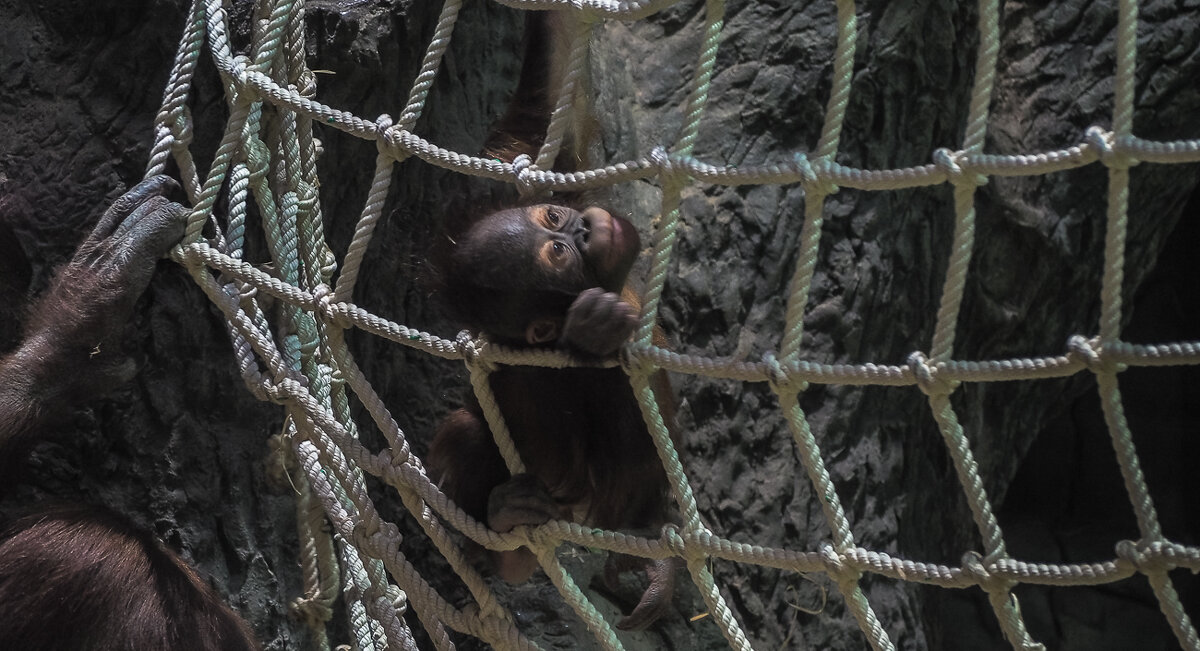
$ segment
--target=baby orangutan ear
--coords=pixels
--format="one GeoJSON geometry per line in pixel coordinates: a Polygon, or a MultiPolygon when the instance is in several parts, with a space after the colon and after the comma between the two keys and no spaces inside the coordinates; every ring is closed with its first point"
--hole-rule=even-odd
{"type": "Polygon", "coordinates": [[[560,328],[559,324],[555,319],[539,318],[530,322],[526,328],[525,334],[527,343],[532,344],[537,344],[550,343],[558,339],[560,328]]]}

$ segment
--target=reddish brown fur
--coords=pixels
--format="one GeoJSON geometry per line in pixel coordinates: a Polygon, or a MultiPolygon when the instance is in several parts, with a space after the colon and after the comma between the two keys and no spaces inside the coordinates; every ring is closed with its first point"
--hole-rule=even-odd
{"type": "MultiPolygon", "coordinates": [[[[484,156],[510,162],[524,153],[535,160],[545,137],[550,113],[553,109],[569,60],[571,47],[567,12],[560,11],[526,12],[525,55],[517,88],[505,113],[492,128],[483,149],[484,156]]],[[[572,172],[587,164],[587,144],[595,135],[597,128],[587,95],[587,78],[579,78],[573,94],[577,105],[572,120],[564,131],[563,145],[553,167],[557,172],[572,172]]]]}
{"type": "MultiPolygon", "coordinates": [[[[157,651],[176,648],[188,651],[238,651],[259,649],[247,626],[178,556],[114,512],[88,507],[43,505],[34,513],[0,527],[0,649],[31,651],[157,651]]],[[[32,310],[22,340],[11,354],[0,358],[0,489],[6,488],[27,447],[54,430],[54,419],[132,375],[134,365],[120,354],[120,331],[149,280],[157,260],[182,234],[185,210],[160,196],[174,186],[163,176],[139,184],[114,204],[32,310]]]]}
{"type": "Polygon", "coordinates": [[[172,649],[191,651],[231,651],[259,649],[247,627],[178,556],[113,512],[86,507],[56,506],[10,523],[0,534],[0,609],[4,614],[4,624],[0,626],[0,648],[27,651],[153,651],[172,649]]]}
{"type": "MultiPolygon", "coordinates": [[[[669,483],[627,377],[620,368],[586,368],[554,369],[505,365],[490,375],[489,382],[527,473],[543,484],[554,504],[546,505],[522,493],[514,507],[612,529],[654,529],[670,521],[669,483]]],[[[488,524],[498,487],[509,483],[510,476],[478,403],[471,396],[466,407],[450,414],[438,427],[427,458],[431,475],[445,493],[476,519],[488,524]]],[[[553,100],[545,90],[553,87],[565,64],[568,48],[561,17],[537,15],[530,17],[528,48],[517,95],[486,147],[486,155],[510,161],[521,153],[535,156],[546,129],[553,100]]],[[[464,319],[464,325],[481,330],[511,346],[526,343],[514,335],[548,310],[565,313],[567,304],[543,305],[538,290],[507,280],[509,273],[495,273],[497,252],[462,261],[446,254],[433,258],[442,278],[482,271],[501,285],[468,290],[496,293],[468,298],[469,292],[443,292],[450,311],[464,319]],[[493,315],[483,318],[478,304],[499,302],[493,315]],[[507,323],[507,332],[488,330],[507,323]],[[444,268],[450,265],[475,265],[469,268],[444,268]],[[472,301],[471,305],[454,305],[455,301],[472,301]]],[[[618,624],[624,628],[644,628],[669,609],[677,563],[675,559],[649,564],[651,583],[634,613],[618,624]]],[[[526,550],[491,554],[492,567],[508,580],[519,580],[532,570],[532,558],[526,550]]],[[[672,426],[675,408],[666,374],[660,371],[652,379],[664,420],[672,426]]],[[[568,141],[558,164],[575,162],[578,141],[568,141]]],[[[462,228],[451,242],[462,247],[470,228],[462,228]]],[[[636,297],[627,290],[621,298],[636,308],[636,297]]],[[[598,337],[603,333],[588,330],[583,336],[598,337]]]]}
{"type": "MultiPolygon", "coordinates": [[[[646,528],[665,524],[669,485],[626,375],[621,369],[547,369],[528,367],[501,367],[489,378],[506,423],[528,471],[543,481],[556,499],[566,505],[586,505],[584,521],[603,528],[646,528]]],[[[442,490],[472,516],[486,523],[488,496],[495,487],[510,478],[477,402],[473,402],[450,415],[439,427],[428,456],[429,465],[442,490]]]]}

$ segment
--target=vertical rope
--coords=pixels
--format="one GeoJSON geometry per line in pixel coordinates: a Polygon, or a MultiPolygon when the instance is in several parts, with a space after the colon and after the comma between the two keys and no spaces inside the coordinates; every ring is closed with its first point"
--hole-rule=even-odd
{"type": "Polygon", "coordinates": [[[434,34],[427,49],[419,72],[410,91],[409,98],[397,122],[399,128],[411,130],[423,110],[425,102],[451,38],[461,6],[461,0],[447,0],[439,16],[434,34]]]}
{"type": "MultiPolygon", "coordinates": [[[[662,188],[662,210],[656,234],[651,265],[641,312],[641,321],[634,340],[640,345],[645,346],[650,344],[670,260],[677,237],[680,195],[686,179],[677,171],[672,169],[666,153],[659,151],[655,163],[659,165],[662,188]]],[[[701,49],[695,82],[684,112],[682,135],[675,147],[675,152],[684,155],[690,154],[698,134],[699,124],[707,99],[724,19],[724,0],[706,0],[705,36],[701,49]]]]}
{"type": "MultiPolygon", "coordinates": [[[[1119,342],[1123,309],[1124,271],[1128,220],[1129,180],[1129,160],[1118,156],[1104,163],[1109,165],[1108,211],[1105,244],[1105,271],[1102,277],[1100,335],[1102,348],[1119,342]]],[[[1103,411],[1123,477],[1137,520],[1142,544],[1163,540],[1163,533],[1140,464],[1124,412],[1117,376],[1121,368],[1110,362],[1098,369],[1097,377],[1103,411]]],[[[1136,79],[1138,6],[1137,0],[1121,0],[1118,5],[1116,76],[1114,91],[1113,140],[1119,143],[1132,137],[1136,79]]],[[[1141,568],[1149,579],[1160,606],[1179,642],[1185,648],[1196,649],[1200,644],[1196,630],[1183,608],[1164,567],[1141,568]]]]}
{"type": "Polygon", "coordinates": [[[392,158],[381,150],[376,159],[376,169],[368,197],[345,257],[342,272],[337,281],[335,300],[342,302],[351,302],[361,265],[375,228],[381,216],[390,187],[390,183],[393,169],[392,158]]]}
{"type": "MultiPolygon", "coordinates": [[[[833,535],[836,553],[844,553],[854,547],[853,532],[821,454],[820,447],[799,404],[798,393],[805,387],[789,382],[780,372],[772,384],[786,418],[804,468],[833,535]]],[[[799,360],[803,336],[803,319],[818,258],[825,197],[838,189],[829,182],[805,182],[805,213],[799,241],[796,266],[789,284],[784,333],[780,345],[780,362],[789,365],[799,360]]],[[[836,155],[852,84],[857,28],[855,3],[850,0],[840,0],[837,4],[838,38],[835,52],[831,93],[826,106],[825,120],[816,150],[817,160],[831,163],[836,155]]],[[[859,584],[859,571],[849,571],[837,577],[837,585],[851,613],[873,648],[878,651],[891,650],[893,646],[859,584]]]]}
{"type": "Polygon", "coordinates": [[[510,474],[514,475],[524,473],[525,467],[517,451],[491,387],[489,377],[492,370],[482,364],[472,363],[469,367],[471,383],[487,422],[510,474]]]}
{"type": "MultiPolygon", "coordinates": [[[[976,188],[987,179],[963,172],[954,158],[945,151],[939,163],[949,171],[954,188],[955,208],[955,230],[931,348],[933,362],[947,361],[952,357],[958,320],[974,245],[976,211],[974,204],[976,188]]],[[[949,453],[983,542],[986,562],[991,563],[1007,558],[1003,535],[992,509],[968,441],[950,401],[950,394],[957,387],[951,382],[930,382],[922,387],[929,395],[930,406],[949,453]]],[[[997,0],[980,0],[978,6],[980,43],[976,58],[975,77],[963,147],[967,155],[983,151],[999,50],[999,8],[997,0]]],[[[1044,648],[1032,640],[1021,617],[1017,600],[1011,592],[1011,581],[993,581],[984,585],[1005,637],[1017,649],[1035,650],[1044,648]]]]}
{"type": "MultiPolygon", "coordinates": [[[[333,522],[341,547],[349,616],[360,646],[408,650],[412,635],[397,612],[388,573],[412,596],[413,609],[438,649],[453,649],[447,627],[473,635],[498,648],[534,649],[458,548],[443,520],[489,546],[514,544],[466,516],[432,485],[396,423],[346,349],[343,329],[362,322],[361,311],[338,304],[351,300],[363,256],[387,198],[394,163],[410,154],[388,140],[396,134],[387,115],[372,123],[316,103],[313,76],[305,65],[303,1],[265,2],[257,16],[250,58],[231,54],[221,0],[193,3],[158,114],[147,174],[161,172],[173,153],[193,207],[183,246],[173,252],[227,319],[241,376],[256,396],[285,403],[301,428],[297,447],[310,501],[297,504],[302,517],[306,595],[327,606],[338,585],[333,545],[321,526],[322,512],[333,522]],[[324,221],[319,200],[312,116],[380,143],[375,175],[334,293],[327,289],[337,265],[323,235],[324,221]],[[403,503],[466,584],[477,605],[455,610],[425,581],[399,550],[399,531],[381,519],[366,488],[367,471],[396,489],[403,503]],[[193,125],[187,107],[193,71],[206,39],[225,88],[230,115],[214,160],[202,181],[188,148],[193,125]],[[274,331],[255,295],[266,276],[227,272],[219,279],[210,271],[243,259],[249,200],[256,202],[271,257],[283,292],[281,329],[274,331]],[[390,445],[381,455],[369,452],[358,440],[347,387],[356,394],[390,445]],[[227,226],[221,229],[212,207],[226,183],[230,193],[227,226]],[[215,227],[205,244],[200,241],[207,224],[215,227]]],[[[935,154],[935,175],[923,169],[847,173],[834,165],[855,66],[856,11],[852,0],[838,0],[838,41],[824,125],[812,158],[792,167],[805,187],[806,203],[778,361],[765,364],[807,472],[830,524],[834,545],[821,547],[821,560],[874,649],[892,648],[859,583],[861,571],[877,571],[880,555],[854,547],[854,535],[797,396],[804,385],[787,374],[800,367],[803,317],[818,256],[825,196],[838,191],[833,180],[850,177],[875,189],[926,174],[933,185],[948,178],[954,187],[955,231],[928,364],[919,356],[909,363],[929,401],[983,540],[986,557],[963,560],[962,575],[985,589],[1006,636],[1018,649],[1034,649],[1011,593],[1011,571],[991,575],[1009,559],[966,434],[949,400],[956,384],[937,376],[951,359],[962,296],[973,248],[977,178],[965,162],[983,151],[999,43],[998,2],[980,1],[980,44],[962,152],[935,154]]],[[[1138,542],[1121,544],[1117,554],[1146,574],[1170,625],[1184,648],[1200,651],[1200,643],[1166,571],[1195,561],[1160,549],[1195,551],[1164,539],[1133,443],[1118,387],[1120,336],[1131,156],[1170,150],[1171,162],[1197,160],[1198,142],[1144,143],[1132,137],[1138,3],[1120,1],[1112,139],[1091,132],[1079,155],[1102,159],[1110,175],[1099,349],[1089,356],[1117,457],[1142,535],[1138,542]]],[[[709,544],[732,556],[729,543],[707,531],[648,379],[655,372],[651,335],[678,228],[680,197],[690,177],[719,178],[691,157],[705,107],[725,12],[721,0],[707,0],[700,63],[684,109],[680,137],[670,154],[658,149],[649,160],[581,173],[605,183],[605,174],[656,166],[664,193],[637,344],[626,349],[627,372],[683,516],[683,531],[664,531],[666,545],[684,558],[702,597],[731,647],[749,649],[749,643],[707,569],[709,544]]],[[[565,598],[608,648],[619,648],[619,640],[556,560],[558,529],[534,529],[531,547],[565,598]]],[[[459,1],[447,0],[396,129],[410,131],[421,114],[459,13],[459,1]]],[[[572,55],[538,163],[551,166],[586,65],[590,15],[577,23],[572,55]]],[[[460,347],[509,469],[523,469],[486,380],[492,357],[460,347]]],[[[427,145],[417,153],[470,174],[485,170],[477,159],[427,145]]],[[[647,11],[658,5],[585,0],[572,11],[647,11]]],[[[736,548],[736,558],[754,563],[779,551],[736,548]]],[[[1044,165],[1050,154],[1019,160],[1017,166],[1044,165]]],[[[596,538],[613,545],[611,531],[596,538]]],[[[568,177],[549,177],[551,187],[568,177]]],[[[778,168],[760,177],[779,178],[778,168]]],[[[868,376],[880,369],[857,368],[868,376]]]]}
{"type": "MultiPolygon", "coordinates": [[[[655,156],[662,186],[662,211],[655,238],[649,278],[642,306],[640,325],[634,337],[637,344],[644,347],[651,343],[661,297],[671,256],[676,242],[682,189],[687,181],[686,175],[674,169],[665,151],[658,150],[655,156]]],[[[655,370],[647,364],[635,369],[631,364],[627,369],[646,424],[668,476],[676,500],[680,507],[686,529],[699,533],[708,533],[701,521],[692,491],[659,410],[657,400],[648,380],[655,370]]],[[[705,7],[705,30],[694,85],[684,112],[681,135],[674,149],[677,154],[688,156],[694,148],[707,99],[723,26],[725,6],[723,0],[707,0],[705,7]]],[[[744,651],[750,649],[748,640],[716,586],[713,576],[703,563],[689,560],[688,565],[694,581],[726,640],[735,648],[744,651]]]]}
{"type": "Polygon", "coordinates": [[[826,106],[824,126],[815,152],[818,159],[832,160],[837,151],[851,89],[857,38],[856,6],[854,0],[837,0],[837,12],[838,38],[835,52],[832,79],[832,90],[826,106]]]}
{"type": "MultiPolygon", "coordinates": [[[[330,648],[325,626],[332,616],[333,603],[336,598],[336,588],[331,595],[328,590],[329,585],[325,578],[331,568],[325,566],[327,549],[323,539],[329,535],[321,530],[325,516],[322,506],[314,499],[308,482],[302,473],[296,473],[292,480],[299,495],[296,500],[297,532],[300,542],[300,554],[303,584],[302,596],[293,602],[292,611],[304,621],[318,649],[326,650],[330,648]]],[[[294,436],[294,428],[289,422],[289,439],[294,436]]]]}
{"type": "Polygon", "coordinates": [[[571,49],[566,70],[562,79],[558,97],[549,122],[545,139],[536,159],[536,164],[539,168],[548,169],[552,168],[562,146],[567,125],[571,122],[579,119],[575,112],[580,83],[585,76],[585,68],[587,64],[593,23],[580,13],[572,11],[571,49]]]}
{"type": "MultiPolygon", "coordinates": [[[[155,119],[155,137],[145,174],[146,178],[164,173],[169,152],[180,136],[182,126],[180,122],[190,89],[195,67],[201,53],[205,32],[205,12],[202,0],[193,0],[185,27],[164,94],[163,103],[155,119]]],[[[181,155],[190,157],[190,153],[184,146],[180,151],[181,155]]]]}

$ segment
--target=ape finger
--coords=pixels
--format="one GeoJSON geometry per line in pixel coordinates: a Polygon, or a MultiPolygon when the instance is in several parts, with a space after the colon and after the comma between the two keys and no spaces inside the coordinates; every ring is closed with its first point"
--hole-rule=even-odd
{"type": "Polygon", "coordinates": [[[581,352],[602,357],[612,354],[626,341],[637,325],[637,316],[633,307],[612,293],[604,293],[599,295],[589,296],[587,301],[579,300],[572,307],[564,325],[562,343],[581,352]]]}
{"type": "Polygon", "coordinates": [[[153,197],[140,206],[116,228],[114,237],[120,240],[120,245],[130,249],[136,255],[142,255],[156,259],[164,254],[183,237],[187,217],[190,211],[180,204],[172,202],[162,197],[153,197]]]}
{"type": "Polygon", "coordinates": [[[162,197],[152,196],[134,209],[112,235],[102,240],[87,243],[79,248],[64,273],[64,277],[71,278],[73,283],[93,287],[99,292],[92,297],[108,303],[114,309],[121,307],[130,308],[147,285],[159,258],[182,237],[188,210],[162,197]]]}
{"type": "Polygon", "coordinates": [[[114,230],[132,211],[151,197],[162,196],[173,190],[178,189],[179,185],[174,179],[164,175],[156,175],[140,182],[117,199],[103,215],[88,238],[87,242],[98,242],[109,236],[114,230]]]}

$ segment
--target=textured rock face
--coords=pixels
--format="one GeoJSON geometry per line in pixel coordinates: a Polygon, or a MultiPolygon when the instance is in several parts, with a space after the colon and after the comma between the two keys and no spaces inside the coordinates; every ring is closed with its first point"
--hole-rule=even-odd
{"type": "MultiPolygon", "coordinates": [[[[129,347],[144,361],[140,379],[84,412],[62,441],[38,449],[27,480],[1,509],[49,496],[104,502],[124,511],[185,552],[249,618],[269,649],[302,648],[306,635],[285,613],[300,586],[291,491],[266,482],[267,438],[281,427],[279,409],[254,401],[239,382],[218,316],[181,270],[165,263],[129,332],[129,347]]],[[[107,202],[141,175],[157,107],[186,9],[171,1],[54,3],[53,7],[0,0],[0,219],[13,230],[39,289],[107,202]]],[[[954,355],[961,360],[1059,353],[1070,335],[1096,333],[1106,174],[1095,166],[1043,177],[994,178],[978,192],[979,231],[954,355]]],[[[1016,477],[1002,520],[1014,555],[1031,560],[1095,561],[1110,558],[1117,538],[1136,538],[1087,379],[965,386],[954,397],[993,501],[999,507],[1016,477]]],[[[805,358],[820,362],[897,364],[929,346],[952,232],[951,190],[938,188],[882,192],[842,191],[830,196],[806,323],[805,358]]],[[[801,400],[861,546],[914,559],[955,565],[978,541],[952,468],[919,390],[812,386],[801,400]]],[[[680,238],[661,315],[679,351],[754,358],[776,348],[803,215],[803,192],[794,186],[728,188],[694,184],[685,190],[680,238]]],[[[961,144],[978,39],[972,5],[939,0],[860,3],[859,51],[839,162],[877,170],[928,163],[935,148],[961,144]]],[[[705,161],[744,165],[781,160],[815,146],[829,92],[835,3],[758,2],[731,5],[696,154],[705,161]]],[[[716,532],[741,542],[813,550],[830,533],[769,387],[676,376],[689,472],[705,519],[716,532]]],[[[1115,12],[1108,4],[1007,3],[987,151],[1015,154],[1079,143],[1086,126],[1111,123],[1115,12]]],[[[685,2],[642,24],[605,23],[591,49],[604,156],[622,161],[677,138],[681,105],[695,66],[704,3],[685,2]]],[[[437,6],[398,1],[308,3],[310,67],[333,72],[319,76],[319,99],[364,117],[399,111],[432,31],[437,6]]],[[[449,212],[505,200],[506,191],[413,161],[397,168],[389,216],[378,231],[354,301],[393,320],[445,334],[453,332],[418,286],[424,252],[449,212]]],[[[521,16],[492,3],[469,3],[417,131],[446,148],[474,152],[511,92],[519,66],[521,16]]],[[[1178,285],[1190,256],[1170,246],[1144,292],[1138,294],[1181,214],[1195,215],[1196,165],[1135,167],[1126,289],[1134,304],[1132,332],[1147,342],[1197,338],[1195,314],[1178,285]]],[[[863,639],[828,579],[720,562],[717,579],[757,648],[860,648],[863,639]]],[[[1142,2],[1135,130],[1143,138],[1199,138],[1200,4],[1142,2]]],[[[1184,434],[1190,370],[1172,377],[1153,370],[1136,375],[1128,402],[1157,399],[1134,429],[1162,434],[1138,439],[1169,536],[1194,543],[1200,530],[1184,496],[1197,487],[1184,470],[1198,451],[1184,434]]],[[[1170,638],[1141,580],[1108,593],[1076,589],[1021,592],[1034,636],[1053,645],[1120,648],[1130,630],[1148,630],[1153,642],[1170,638]],[[1115,608],[1135,614],[1128,625],[1103,614],[1115,608]]],[[[868,577],[863,584],[884,625],[900,648],[1002,648],[992,615],[969,595],[868,577]]],[[[462,368],[358,335],[353,340],[365,371],[422,453],[428,432],[467,384],[462,368]]],[[[323,130],[322,199],[334,252],[343,253],[370,183],[374,146],[323,130]]],[[[518,622],[553,648],[576,648],[584,626],[560,608],[544,585],[510,591],[518,622]]],[[[678,617],[631,641],[646,648],[722,648],[711,622],[687,623],[704,605],[685,593],[678,617]]],[[[222,128],[221,91],[208,66],[196,92],[197,150],[204,165],[222,128]]],[[[659,190],[641,182],[621,185],[606,198],[648,233],[659,190]]],[[[449,592],[457,590],[415,533],[403,551],[449,592]]],[[[412,529],[394,503],[383,512],[412,529]]],[[[583,560],[579,576],[596,571],[594,560],[583,560]]],[[[248,4],[236,2],[234,17],[249,15],[248,4]]]]}
{"type": "MultiPolygon", "coordinates": [[[[977,193],[978,233],[955,349],[956,359],[999,359],[1060,353],[1069,335],[1096,333],[1107,180],[1103,166],[1039,177],[994,178],[977,193]]],[[[887,192],[840,191],[827,200],[820,254],[805,322],[805,359],[834,363],[902,363],[911,350],[928,350],[948,255],[953,213],[951,190],[945,187],[887,192]]],[[[979,540],[924,398],[917,390],[813,386],[801,399],[861,546],[915,559],[955,564],[979,540]]],[[[685,190],[680,238],[662,315],[681,352],[755,357],[778,346],[787,286],[795,261],[804,200],[798,187],[723,188],[698,185],[685,190]]],[[[859,3],[860,34],[855,76],[838,162],[880,170],[928,163],[935,147],[961,147],[978,38],[973,6],[952,3],[859,3]]],[[[786,160],[790,152],[815,148],[829,89],[833,48],[833,3],[731,5],[696,154],[705,162],[747,165],[786,160]]],[[[679,383],[692,477],[704,512],[714,530],[741,541],[806,550],[830,534],[768,387],[684,377],[679,383]]],[[[1066,3],[1043,7],[1009,2],[1004,8],[1000,62],[986,151],[1009,154],[1062,148],[1081,141],[1088,125],[1111,125],[1115,8],[1066,3]]],[[[1111,501],[1089,513],[1129,512],[1094,398],[1085,407],[1074,398],[1095,385],[1081,377],[1069,380],[977,385],[961,388],[954,399],[993,501],[999,507],[1026,448],[1043,431],[1041,453],[1070,463],[1077,473],[1103,472],[1111,501]],[[1072,434],[1045,426],[1069,405],[1072,434]],[[1086,447],[1087,462],[1063,447],[1086,447]]],[[[643,25],[608,25],[599,93],[626,85],[628,100],[616,99],[600,113],[622,117],[605,135],[613,159],[674,141],[697,50],[703,3],[686,3],[643,25]]],[[[1142,6],[1135,130],[1147,138],[1195,138],[1198,131],[1188,118],[1200,98],[1185,80],[1198,69],[1197,7],[1142,6]]],[[[815,617],[789,606],[820,603],[816,585],[834,586],[770,570],[720,565],[716,570],[757,640],[770,649],[789,636],[822,649],[860,646],[861,635],[835,598],[815,617]]],[[[986,605],[967,595],[867,579],[867,592],[894,641],[906,648],[1003,645],[986,605]]],[[[1134,295],[1196,187],[1196,167],[1145,165],[1134,170],[1125,294],[1134,295]]],[[[1048,513],[1071,509],[1055,485],[1054,461],[1044,462],[1039,480],[1022,473],[1021,491],[1043,480],[1043,496],[1055,503],[1035,526],[1017,506],[1003,511],[1013,553],[1032,560],[1098,560],[1111,557],[1114,541],[1137,532],[1095,523],[1097,546],[1084,551],[1048,513]]],[[[1071,626],[1057,591],[1024,589],[1035,635],[1046,642],[1122,644],[1071,626]]],[[[1167,504],[1187,492],[1166,468],[1151,485],[1167,504]]],[[[653,190],[634,187],[635,206],[653,205],[653,190]]],[[[1181,399],[1159,404],[1176,420],[1184,418],[1181,399]]],[[[1170,639],[1164,619],[1157,614],[1154,639],[1170,639]]],[[[1157,445],[1139,438],[1151,460],[1160,455],[1157,445]]],[[[1184,439],[1174,434],[1165,449],[1177,449],[1184,439]]],[[[1181,525],[1175,535],[1196,535],[1181,525]]]]}

